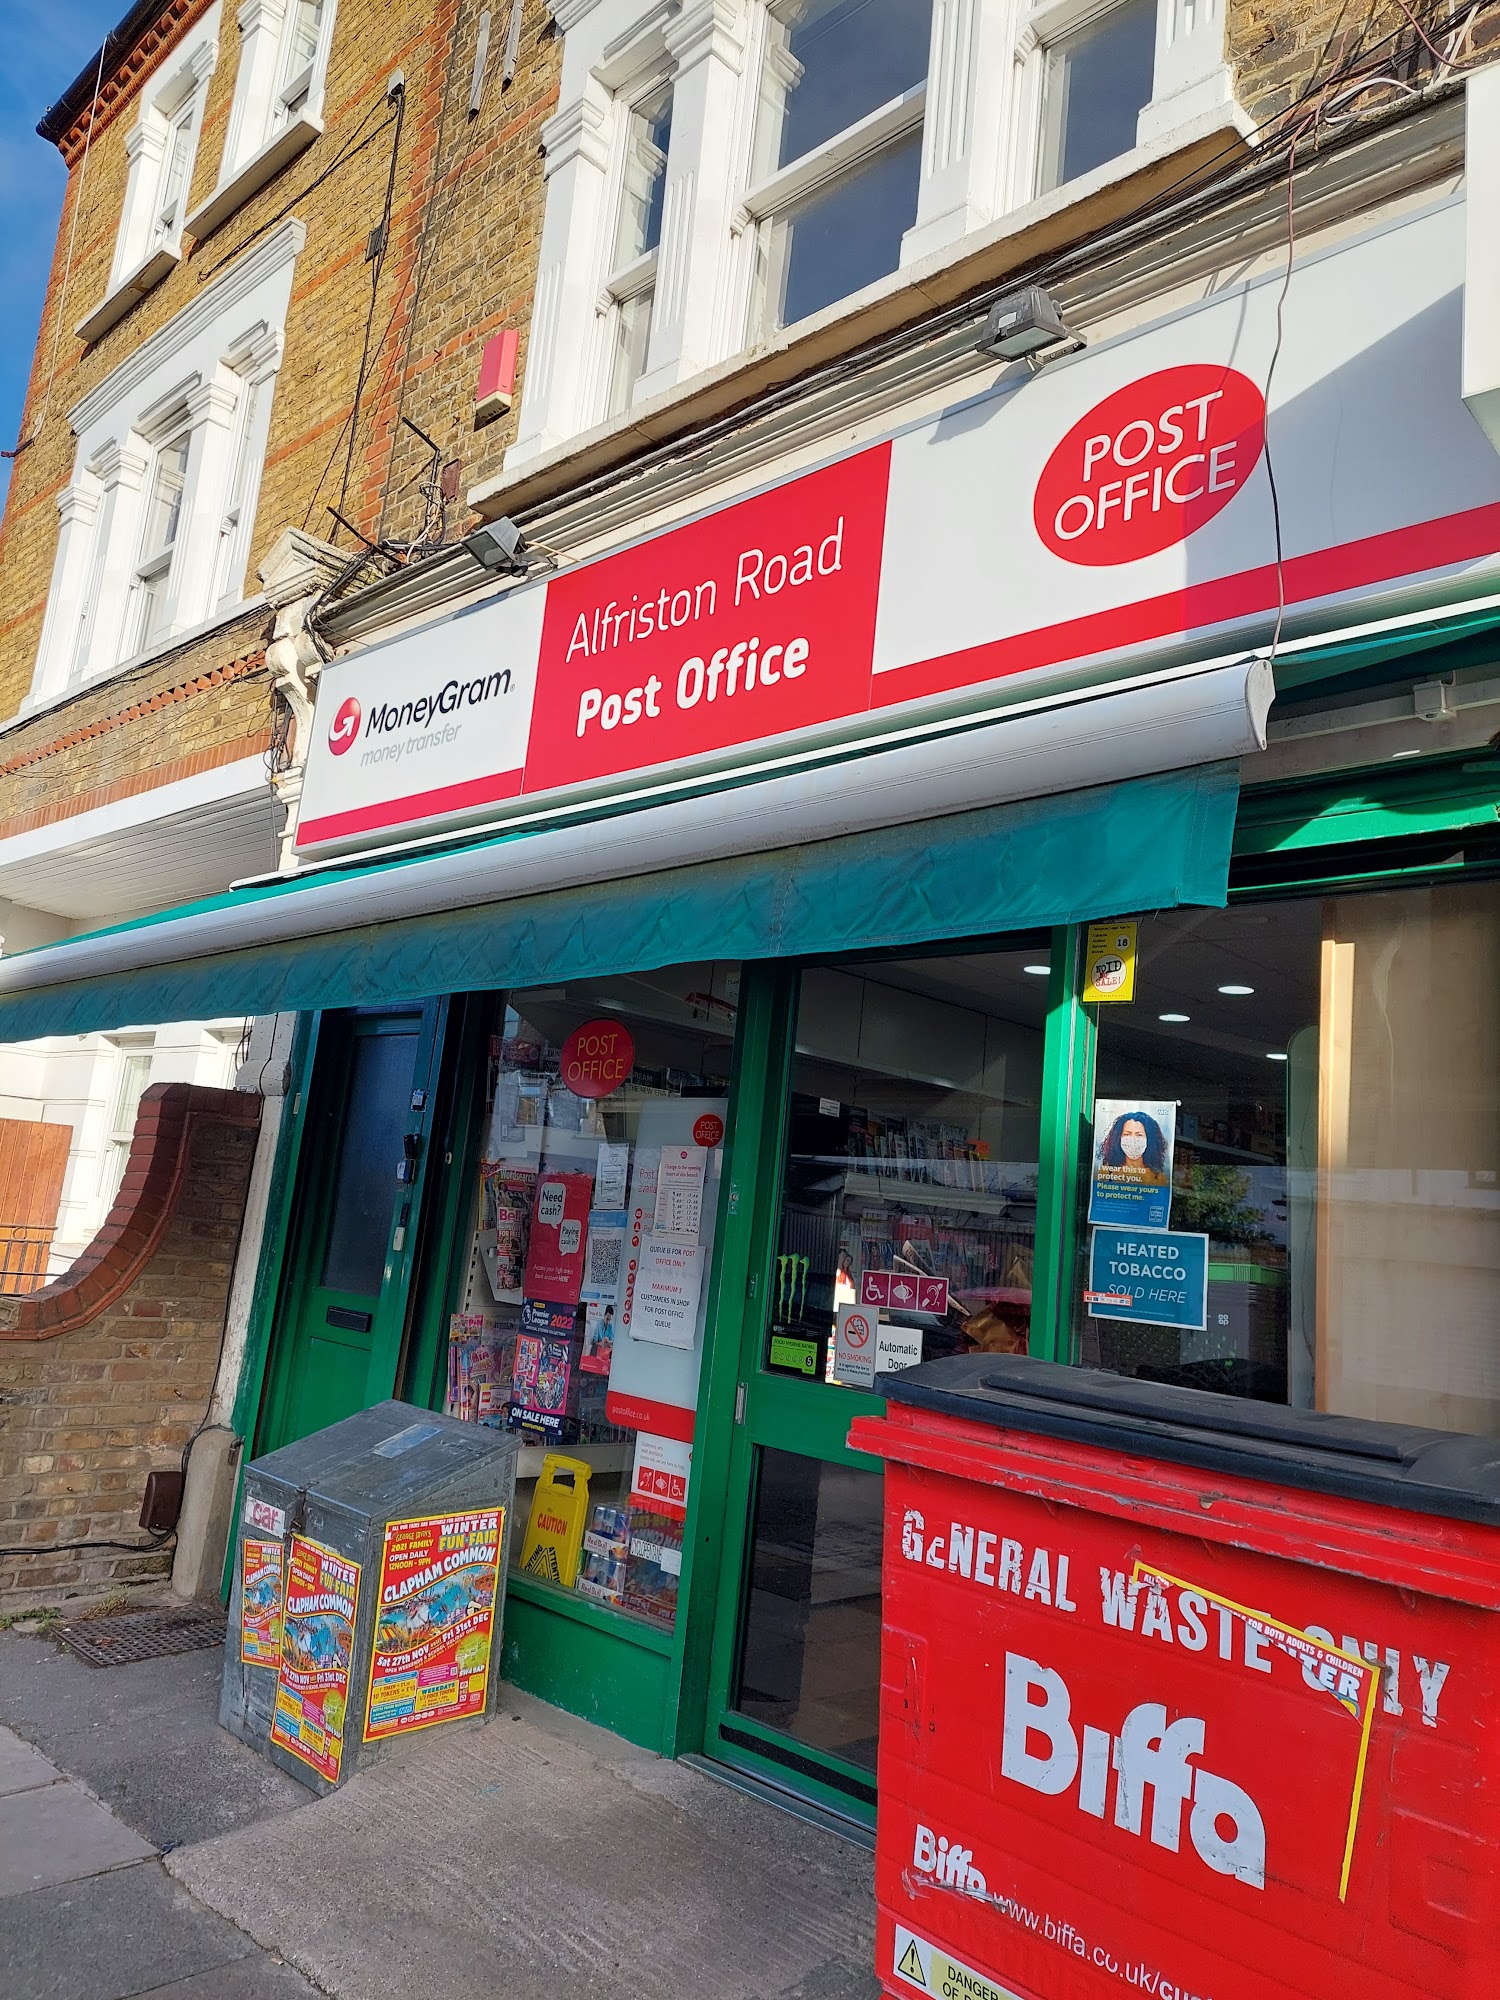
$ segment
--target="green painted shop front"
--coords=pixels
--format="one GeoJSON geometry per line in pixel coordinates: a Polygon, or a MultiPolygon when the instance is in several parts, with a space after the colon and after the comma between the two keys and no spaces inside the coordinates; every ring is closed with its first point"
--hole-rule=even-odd
{"type": "MultiPolygon", "coordinates": [[[[841,1383],[827,1349],[835,1308],[892,1215],[899,1269],[946,1263],[957,1296],[976,1233],[990,1232],[953,1338],[1276,1399],[1358,1409],[1370,1385],[1341,1315],[1340,1274],[1367,1260],[1344,1211],[1309,1192],[1329,1170],[1331,1122],[1366,1090],[1358,978],[1383,961],[1386,1012],[1430,1008],[1414,954],[1460,953],[1451,1033],[1495,1002],[1489,961],[1500,948],[1500,762],[1493,753],[1371,768],[1221,799],[1221,891],[1141,865],[1136,895],[1105,865],[1059,923],[1023,921],[1064,891],[1055,872],[1017,892],[969,880],[936,917],[929,890],[884,913],[884,944],[826,905],[830,949],[806,948],[820,918],[786,933],[802,950],[714,961],[692,993],[652,963],[573,969],[442,998],[303,1011],[236,1422],[258,1453],[391,1392],[438,1409],[449,1395],[448,1341],[474,1268],[475,1184],[493,1113],[497,1047],[593,1017],[633,1021],[638,1048],[667,1020],[656,1077],[727,1106],[721,1171],[706,1184],[714,1206],[689,1485],[674,1616],[665,1619],[513,1569],[508,1588],[503,1670],[515,1684],[667,1756],[699,1755],[799,1809],[872,1826],[879,1713],[879,1469],[846,1445],[851,1419],[881,1406],[873,1392],[841,1383]],[[1167,1347],[1088,1312],[1084,1199],[1096,1099],[1168,1098],[1182,1106],[1179,1137],[1224,1337],[1167,1347]],[[1141,989],[1132,1007],[1085,999],[1088,919],[1131,918],[1139,924],[1141,989]],[[378,1251],[352,1290],[336,1244],[345,1186],[378,1251]],[[963,1138],[953,1106],[982,1098],[993,1139],[963,1138]],[[968,1068],[949,1050],[968,1032],[990,1037],[968,1068]],[[921,1033],[930,1055],[878,1054],[909,1037],[921,1033]]],[[[1466,1058],[1464,1091],[1493,1122],[1494,1034],[1466,1058]]],[[[1409,1404],[1410,1420],[1483,1428],[1484,1410],[1459,1412],[1435,1395],[1409,1404]]],[[[1431,1161],[1488,1186],[1485,1142],[1437,1140],[1474,1156],[1431,1161]]],[[[1432,1089],[1407,1035],[1401,1103],[1432,1089]]],[[[1017,833],[1031,809],[1004,825],[1019,868],[1040,852],[1017,833]]],[[[944,1326],[917,1321],[923,1358],[944,1350],[944,1326]]],[[[1366,664],[1377,685],[1400,684],[1401,661],[1366,664]]],[[[1132,787],[1113,787],[1116,828],[1132,787]]]]}

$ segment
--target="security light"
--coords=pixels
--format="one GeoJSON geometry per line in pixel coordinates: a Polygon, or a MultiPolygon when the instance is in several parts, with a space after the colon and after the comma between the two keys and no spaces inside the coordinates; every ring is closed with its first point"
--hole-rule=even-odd
{"type": "Polygon", "coordinates": [[[1006,361],[1030,360],[1051,349],[1070,351],[1083,346],[1082,338],[1067,327],[1055,302],[1044,289],[1032,286],[1000,298],[991,309],[978,344],[978,351],[1006,361]]]}
{"type": "Polygon", "coordinates": [[[498,574],[525,575],[528,565],[528,547],[520,530],[509,517],[501,517],[476,530],[465,539],[464,545],[479,564],[487,570],[498,574]]]}

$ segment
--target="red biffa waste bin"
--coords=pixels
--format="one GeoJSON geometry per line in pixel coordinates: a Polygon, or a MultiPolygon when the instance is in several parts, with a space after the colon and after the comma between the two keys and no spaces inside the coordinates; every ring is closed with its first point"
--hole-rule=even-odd
{"type": "Polygon", "coordinates": [[[1498,2000],[1500,1981],[1500,1448],[1496,1442],[1320,1415],[982,1353],[885,1378],[888,1415],[855,1422],[850,1442],[887,1461],[877,1873],[879,1978],[889,2000],[1126,2000],[1133,1992],[1162,2000],[1498,2000]]]}

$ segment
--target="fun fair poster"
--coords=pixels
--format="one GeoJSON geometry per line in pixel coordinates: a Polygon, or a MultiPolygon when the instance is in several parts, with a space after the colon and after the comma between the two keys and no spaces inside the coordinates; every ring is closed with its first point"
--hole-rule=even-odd
{"type": "Polygon", "coordinates": [[[293,1535],[288,1553],[282,1636],[271,1734],[272,1740],[310,1766],[331,1784],[338,1781],[343,1750],[353,1636],[361,1566],[310,1540],[293,1535]]]}
{"type": "Polygon", "coordinates": [[[366,1742],[400,1736],[436,1723],[483,1712],[488,1684],[505,1510],[498,1509],[390,1522],[385,1529],[370,1685],[364,1731],[366,1742]]]}

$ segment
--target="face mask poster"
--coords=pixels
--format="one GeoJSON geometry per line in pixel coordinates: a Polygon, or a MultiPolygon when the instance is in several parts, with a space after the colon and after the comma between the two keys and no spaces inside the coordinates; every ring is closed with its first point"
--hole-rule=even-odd
{"type": "Polygon", "coordinates": [[[1172,1101],[1098,1099],[1094,1108],[1094,1134],[1087,1219],[1091,1229],[1089,1285],[1085,1297],[1090,1316],[1201,1331],[1206,1326],[1208,1239],[1205,1234],[1170,1230],[1177,1104],[1172,1101]]]}

